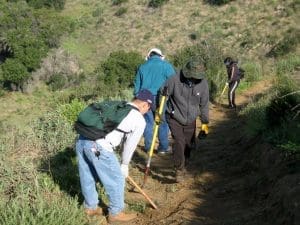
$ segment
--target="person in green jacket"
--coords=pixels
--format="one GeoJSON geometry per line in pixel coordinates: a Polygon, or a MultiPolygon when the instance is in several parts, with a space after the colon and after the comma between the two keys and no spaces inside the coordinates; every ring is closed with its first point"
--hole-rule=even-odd
{"type": "MultiPolygon", "coordinates": [[[[143,89],[148,89],[154,95],[156,104],[152,108],[149,112],[144,115],[146,122],[146,127],[144,133],[144,149],[147,153],[151,146],[152,139],[153,135],[153,128],[156,108],[159,106],[159,99],[158,92],[160,88],[165,82],[169,78],[176,73],[173,67],[165,58],[160,49],[156,48],[152,48],[148,53],[146,59],[144,63],[140,65],[137,71],[134,84],[134,95],[143,89]]],[[[168,138],[169,128],[164,118],[164,113],[163,115],[163,121],[161,121],[158,132],[158,141],[159,139],[158,153],[164,154],[168,152],[169,143],[168,138]]]]}

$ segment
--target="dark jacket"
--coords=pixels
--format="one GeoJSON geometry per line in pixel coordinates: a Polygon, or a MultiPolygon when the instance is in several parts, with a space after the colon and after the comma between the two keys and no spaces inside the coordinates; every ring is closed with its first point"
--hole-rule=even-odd
{"type": "Polygon", "coordinates": [[[240,80],[239,71],[238,67],[236,62],[231,63],[227,68],[228,80],[229,84],[230,82],[234,82],[240,80]]]}
{"type": "Polygon", "coordinates": [[[207,124],[209,121],[209,92],[208,83],[206,79],[198,80],[192,83],[187,79],[183,76],[181,70],[180,72],[168,79],[165,84],[167,88],[168,96],[167,107],[166,112],[172,117],[184,126],[193,122],[197,119],[197,116],[200,116],[201,122],[207,124]]]}

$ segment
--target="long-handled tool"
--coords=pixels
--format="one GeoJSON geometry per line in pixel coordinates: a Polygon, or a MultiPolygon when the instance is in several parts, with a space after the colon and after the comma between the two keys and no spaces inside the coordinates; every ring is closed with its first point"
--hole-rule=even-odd
{"type": "Polygon", "coordinates": [[[157,206],[155,204],[150,198],[141,188],[142,187],[139,187],[133,179],[129,176],[127,178],[129,181],[131,183],[135,186],[148,201],[152,206],[154,209],[157,209],[157,206]]]}
{"type": "Polygon", "coordinates": [[[162,96],[160,102],[158,113],[158,115],[155,115],[155,119],[153,131],[153,135],[151,144],[149,152],[148,159],[145,171],[144,178],[144,182],[142,186],[142,188],[145,184],[146,183],[148,174],[149,174],[151,161],[154,149],[156,138],[158,133],[158,129],[160,124],[163,113],[167,95],[167,87],[165,87],[162,92],[162,96]]]}
{"type": "Polygon", "coordinates": [[[219,98],[219,102],[220,102],[222,97],[226,90],[228,86],[228,85],[227,81],[223,89],[219,98]]]}

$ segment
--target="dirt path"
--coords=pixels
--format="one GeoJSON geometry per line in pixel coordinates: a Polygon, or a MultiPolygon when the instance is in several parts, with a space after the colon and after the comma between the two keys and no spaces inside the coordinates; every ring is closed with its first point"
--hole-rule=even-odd
{"type": "MultiPolygon", "coordinates": [[[[249,140],[243,134],[243,119],[239,116],[238,111],[227,109],[221,105],[212,105],[210,113],[211,120],[210,125],[210,134],[206,139],[197,143],[197,146],[193,153],[191,162],[188,166],[189,176],[184,184],[178,184],[174,183],[174,174],[172,168],[172,156],[153,156],[151,167],[151,176],[149,176],[145,190],[157,204],[160,209],[154,210],[147,206],[145,212],[141,214],[135,224],[148,225],[163,225],[215,225],[219,224],[228,225],[235,225],[253,224],[247,223],[258,211],[257,204],[253,204],[254,199],[247,198],[247,182],[251,182],[251,168],[247,168],[247,162],[243,158],[244,153],[256,143],[255,139],[249,140]]],[[[248,91],[242,94],[237,96],[237,104],[241,107],[251,101],[255,94],[260,93],[267,90],[269,86],[265,82],[258,83],[248,91]]],[[[143,180],[143,169],[145,165],[144,161],[148,157],[139,149],[134,158],[135,164],[131,170],[131,175],[137,182],[141,184],[143,180]]],[[[126,198],[129,203],[144,201],[143,197],[138,193],[128,192],[126,198]]]]}

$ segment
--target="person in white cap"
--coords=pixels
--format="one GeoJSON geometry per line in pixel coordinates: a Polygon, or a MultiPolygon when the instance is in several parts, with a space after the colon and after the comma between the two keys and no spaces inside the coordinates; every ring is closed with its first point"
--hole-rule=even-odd
{"type": "MultiPolygon", "coordinates": [[[[144,115],[146,122],[146,127],[144,133],[144,151],[148,152],[151,146],[152,139],[153,135],[153,128],[155,116],[155,111],[159,104],[159,97],[158,95],[160,87],[164,84],[166,80],[176,73],[171,63],[166,60],[160,49],[156,48],[151,48],[146,57],[146,61],[140,65],[137,71],[134,84],[134,94],[138,93],[142,89],[148,89],[154,95],[155,99],[155,103],[153,108],[149,112],[144,115]]],[[[165,120],[163,114],[163,120],[160,124],[158,134],[159,145],[157,151],[162,154],[167,153],[169,148],[169,144],[168,137],[169,129],[168,125],[165,120]]]]}

